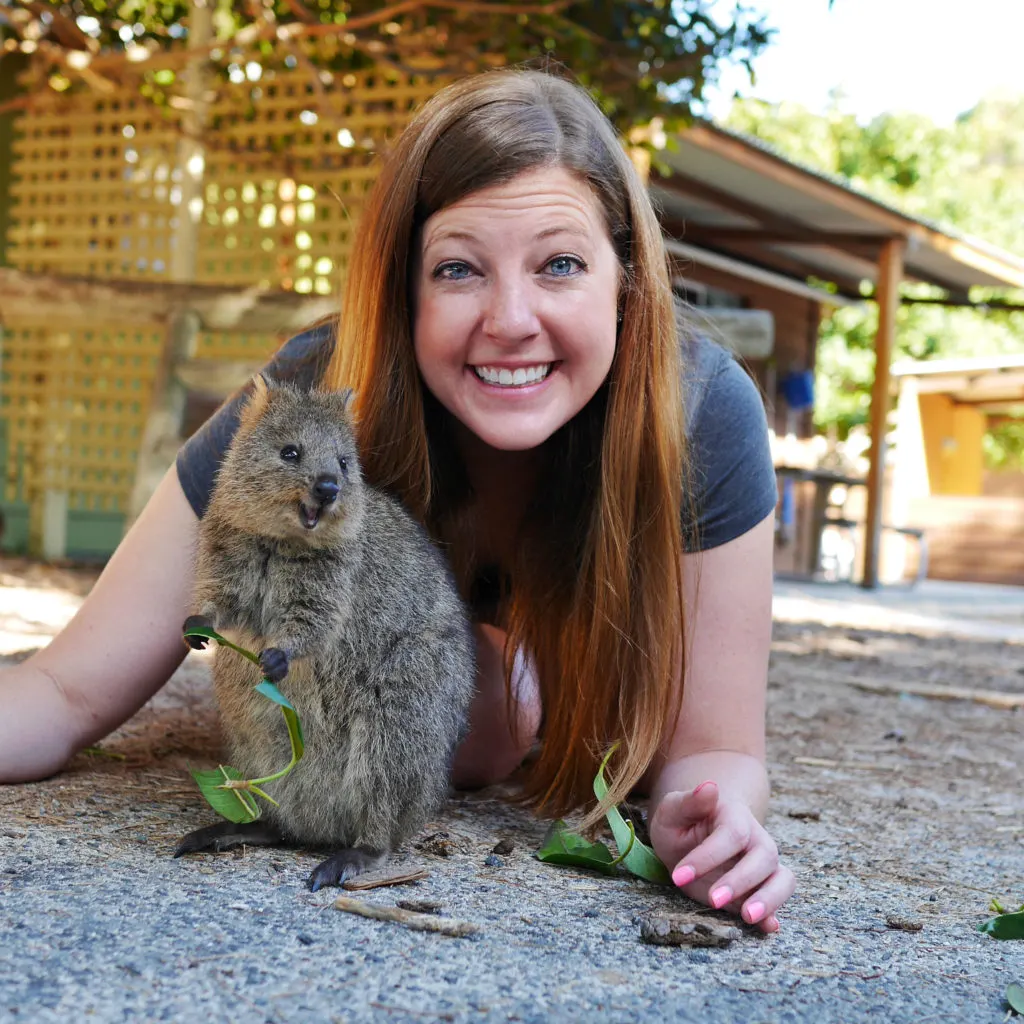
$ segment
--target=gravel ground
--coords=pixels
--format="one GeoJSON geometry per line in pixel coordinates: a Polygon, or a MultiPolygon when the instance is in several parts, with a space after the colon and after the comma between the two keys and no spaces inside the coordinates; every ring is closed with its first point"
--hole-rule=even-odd
{"type": "Polygon", "coordinates": [[[775,793],[769,826],[800,881],[777,936],[761,937],[750,929],[726,949],[660,948],[640,943],[638,921],[655,910],[698,909],[682,897],[635,880],[610,880],[534,860],[546,825],[509,803],[506,790],[457,795],[427,831],[449,833],[450,857],[411,848],[402,857],[431,871],[417,884],[347,894],[389,907],[402,898],[436,901],[445,916],[481,926],[472,938],[451,938],[343,914],[332,908],[336,890],[309,894],[303,883],[317,855],[285,849],[171,859],[172,844],[185,832],[210,821],[184,767],[216,764],[219,743],[204,658],[192,656],[158,697],[102,746],[109,756],[79,755],[64,774],[42,783],[0,788],[0,1019],[39,1022],[148,1020],[255,1021],[695,1021],[705,1022],[1002,1021],[1007,984],[1024,981],[1024,942],[998,942],[976,932],[991,897],[1024,903],[1024,712],[899,694],[900,682],[1024,693],[1022,648],[1016,644],[779,623],[770,676],[770,769],[775,793]],[[892,695],[861,692],[857,680],[892,682],[892,695]],[[490,850],[503,839],[514,846],[496,858],[490,850]]]}

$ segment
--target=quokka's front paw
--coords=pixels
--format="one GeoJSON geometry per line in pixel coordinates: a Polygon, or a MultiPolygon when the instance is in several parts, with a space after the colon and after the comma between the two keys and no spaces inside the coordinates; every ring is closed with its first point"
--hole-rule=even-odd
{"type": "MultiPolygon", "coordinates": [[[[182,628],[183,633],[187,633],[191,630],[198,628],[213,630],[214,628],[212,621],[208,617],[201,615],[191,615],[184,622],[182,628]]],[[[207,638],[199,636],[184,636],[183,638],[186,645],[195,650],[204,650],[209,642],[207,638]]]]}
{"type": "Polygon", "coordinates": [[[266,648],[259,654],[259,664],[266,678],[275,683],[284,679],[289,670],[289,659],[285,651],[277,648],[266,648]]]}

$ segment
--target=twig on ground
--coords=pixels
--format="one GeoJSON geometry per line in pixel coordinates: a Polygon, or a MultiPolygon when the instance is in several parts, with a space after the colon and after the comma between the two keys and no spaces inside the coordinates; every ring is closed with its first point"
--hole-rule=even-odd
{"type": "Polygon", "coordinates": [[[340,895],[334,902],[335,909],[375,920],[395,923],[415,931],[426,931],[453,937],[466,937],[480,931],[480,926],[470,922],[457,921],[426,914],[422,914],[393,907],[370,904],[340,895]]]}
{"type": "Polygon", "coordinates": [[[369,873],[345,881],[342,886],[345,890],[356,891],[399,885],[416,882],[428,877],[430,873],[427,869],[420,867],[414,867],[403,870],[394,869],[369,873]]]}

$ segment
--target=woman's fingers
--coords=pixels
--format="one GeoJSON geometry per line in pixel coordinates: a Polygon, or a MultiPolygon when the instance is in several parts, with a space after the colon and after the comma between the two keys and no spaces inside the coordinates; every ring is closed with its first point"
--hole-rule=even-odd
{"type": "MultiPolygon", "coordinates": [[[[672,874],[673,880],[677,886],[685,885],[742,854],[750,844],[750,825],[739,816],[731,816],[718,825],[705,840],[688,853],[677,865],[672,874]]],[[[717,905],[721,906],[730,901],[731,894],[717,905]]]]}
{"type": "Polygon", "coordinates": [[[714,813],[718,800],[718,786],[712,781],[706,781],[689,791],[670,792],[662,799],[651,823],[651,827],[680,832],[690,828],[696,823],[705,819],[714,813]]]}
{"type": "Polygon", "coordinates": [[[765,835],[749,848],[736,864],[723,874],[714,884],[709,893],[709,902],[717,910],[734,901],[742,901],[745,896],[764,884],[778,868],[778,854],[773,842],[765,835]]]}
{"type": "Polygon", "coordinates": [[[762,885],[750,894],[743,904],[740,915],[750,924],[758,924],[764,931],[778,931],[778,922],[775,915],[777,910],[795,891],[795,877],[789,868],[781,864],[762,885]]]}

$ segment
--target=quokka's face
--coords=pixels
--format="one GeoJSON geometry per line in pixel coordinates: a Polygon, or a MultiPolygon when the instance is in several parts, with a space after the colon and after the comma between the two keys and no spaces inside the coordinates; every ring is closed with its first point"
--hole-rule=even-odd
{"type": "Polygon", "coordinates": [[[279,537],[301,538],[313,543],[326,541],[338,530],[357,500],[362,483],[355,438],[345,410],[346,396],[301,392],[278,385],[271,387],[263,401],[264,408],[250,431],[239,438],[232,460],[236,478],[244,482],[245,508],[233,510],[242,517],[251,516],[257,531],[279,537]]]}

